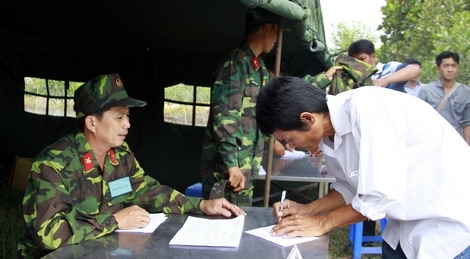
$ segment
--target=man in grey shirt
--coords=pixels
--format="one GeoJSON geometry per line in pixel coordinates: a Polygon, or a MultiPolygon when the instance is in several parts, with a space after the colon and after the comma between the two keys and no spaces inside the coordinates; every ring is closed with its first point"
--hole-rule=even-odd
{"type": "Polygon", "coordinates": [[[423,86],[418,95],[418,97],[430,104],[432,107],[436,108],[444,97],[451,89],[455,85],[457,87],[439,112],[462,136],[470,146],[470,87],[454,81],[459,69],[459,56],[457,53],[450,51],[444,51],[436,57],[437,72],[439,73],[439,79],[423,86]]]}

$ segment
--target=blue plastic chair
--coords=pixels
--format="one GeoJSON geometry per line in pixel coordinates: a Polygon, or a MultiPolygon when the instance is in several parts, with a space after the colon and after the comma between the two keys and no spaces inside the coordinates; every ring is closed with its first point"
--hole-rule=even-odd
{"type": "Polygon", "coordinates": [[[200,197],[202,197],[202,183],[200,182],[198,182],[190,186],[185,189],[185,196],[200,197]]]}
{"type": "MultiPolygon", "coordinates": [[[[353,255],[353,259],[360,259],[363,254],[382,254],[382,250],[381,246],[377,247],[364,247],[362,242],[382,242],[383,238],[379,235],[373,236],[363,236],[363,221],[355,224],[350,225],[349,238],[352,245],[353,255]]],[[[381,232],[383,233],[387,222],[386,218],[380,220],[381,232]]]]}

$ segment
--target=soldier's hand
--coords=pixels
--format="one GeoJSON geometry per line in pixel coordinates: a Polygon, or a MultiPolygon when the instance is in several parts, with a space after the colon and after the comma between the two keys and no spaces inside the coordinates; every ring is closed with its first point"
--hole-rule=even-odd
{"type": "Polygon", "coordinates": [[[203,200],[201,201],[200,205],[200,209],[204,214],[209,215],[222,215],[226,217],[231,217],[232,215],[237,216],[242,215],[246,216],[247,215],[242,209],[235,205],[229,202],[224,198],[217,198],[219,199],[203,200]]]}
{"type": "Polygon", "coordinates": [[[228,172],[229,176],[228,182],[231,187],[234,188],[233,192],[238,192],[244,189],[245,187],[245,177],[239,167],[230,167],[232,168],[228,168],[228,172]]]}
{"type": "Polygon", "coordinates": [[[335,74],[337,70],[340,70],[344,68],[341,66],[333,66],[331,67],[327,70],[325,74],[326,74],[326,75],[330,81],[333,79],[333,75],[335,74]]]}
{"type": "Polygon", "coordinates": [[[148,225],[150,221],[150,217],[148,212],[140,207],[136,205],[131,206],[123,209],[113,214],[118,224],[118,229],[127,229],[142,228],[148,225]]]}
{"type": "Polygon", "coordinates": [[[285,150],[286,150],[284,146],[277,140],[275,140],[273,146],[273,150],[274,154],[276,154],[278,156],[283,156],[285,154],[285,150]]]}

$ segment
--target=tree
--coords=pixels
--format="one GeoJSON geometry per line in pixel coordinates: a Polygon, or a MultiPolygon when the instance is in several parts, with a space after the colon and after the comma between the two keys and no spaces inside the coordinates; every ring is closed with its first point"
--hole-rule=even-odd
{"type": "Polygon", "coordinates": [[[360,21],[354,21],[350,26],[342,22],[333,25],[331,40],[334,45],[329,48],[329,52],[335,54],[341,52],[346,51],[351,43],[358,40],[363,39],[367,39],[377,43],[378,37],[376,34],[376,29],[372,28],[364,23],[360,21]]]}
{"type": "Polygon", "coordinates": [[[435,58],[439,53],[445,50],[449,50],[457,52],[460,56],[460,71],[456,80],[469,86],[470,63],[470,40],[468,36],[470,33],[470,28],[468,25],[470,21],[470,0],[387,0],[386,5],[382,7],[382,13],[384,16],[383,24],[378,28],[383,30],[384,35],[380,37],[383,44],[380,50],[379,59],[387,61],[391,60],[402,61],[409,57],[415,57],[423,63],[423,67],[421,76],[421,80],[425,83],[436,80],[437,78],[435,58]]]}

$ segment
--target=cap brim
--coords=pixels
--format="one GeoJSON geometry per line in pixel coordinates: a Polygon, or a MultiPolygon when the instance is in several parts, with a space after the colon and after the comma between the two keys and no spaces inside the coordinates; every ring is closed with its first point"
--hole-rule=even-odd
{"type": "Polygon", "coordinates": [[[120,105],[127,107],[142,107],[147,105],[147,102],[140,100],[128,97],[127,98],[120,100],[113,104],[110,105],[116,106],[114,105],[122,106],[120,105]]]}

